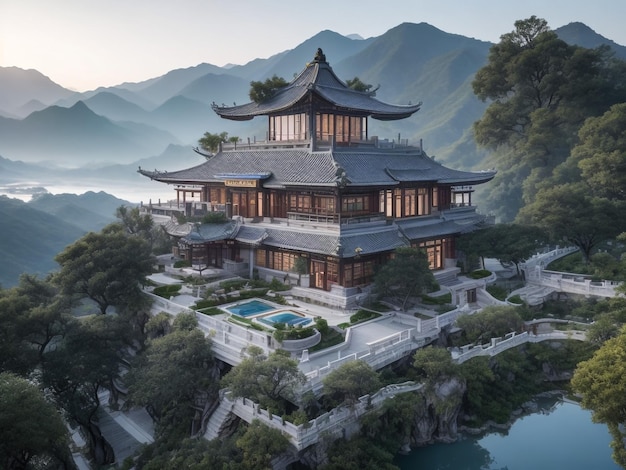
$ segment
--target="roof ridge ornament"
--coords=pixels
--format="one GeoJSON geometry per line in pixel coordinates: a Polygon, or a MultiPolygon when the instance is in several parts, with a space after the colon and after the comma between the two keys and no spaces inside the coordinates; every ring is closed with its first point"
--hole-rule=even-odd
{"type": "Polygon", "coordinates": [[[314,57],[313,61],[316,62],[321,63],[319,62],[327,63],[325,54],[323,52],[321,48],[318,48],[314,57]]]}

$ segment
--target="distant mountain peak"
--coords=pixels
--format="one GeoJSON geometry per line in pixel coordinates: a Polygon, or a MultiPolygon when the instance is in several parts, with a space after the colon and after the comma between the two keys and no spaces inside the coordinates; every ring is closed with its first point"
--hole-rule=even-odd
{"type": "Polygon", "coordinates": [[[617,57],[626,60],[626,47],[618,44],[611,40],[599,34],[585,24],[580,22],[572,22],[564,26],[558,28],[554,30],[558,37],[569,44],[591,49],[604,45],[611,47],[617,57]]]}

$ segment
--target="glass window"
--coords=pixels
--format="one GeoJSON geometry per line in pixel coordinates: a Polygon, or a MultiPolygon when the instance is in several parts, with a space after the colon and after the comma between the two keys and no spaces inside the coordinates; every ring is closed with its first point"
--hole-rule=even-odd
{"type": "Polygon", "coordinates": [[[404,192],[404,216],[414,216],[417,214],[416,203],[416,189],[405,189],[404,192]]]}
{"type": "Polygon", "coordinates": [[[269,130],[270,140],[281,141],[298,140],[302,140],[306,139],[306,113],[299,113],[291,115],[269,116],[269,130]]]}
{"type": "Polygon", "coordinates": [[[348,214],[357,213],[363,213],[369,211],[369,195],[360,196],[342,197],[342,213],[348,214]]]}

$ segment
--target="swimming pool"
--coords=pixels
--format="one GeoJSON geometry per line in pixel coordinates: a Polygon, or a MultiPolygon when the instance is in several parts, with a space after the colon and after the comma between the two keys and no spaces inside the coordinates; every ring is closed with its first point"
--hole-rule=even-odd
{"type": "Polygon", "coordinates": [[[313,319],[310,317],[300,313],[291,311],[283,311],[275,313],[262,316],[257,318],[257,320],[267,325],[273,326],[278,323],[283,323],[290,326],[305,326],[311,324],[313,319]]]}
{"type": "Polygon", "coordinates": [[[223,308],[228,312],[245,318],[254,316],[256,315],[274,310],[276,310],[276,307],[261,300],[252,300],[248,302],[244,302],[228,306],[223,308]]]}

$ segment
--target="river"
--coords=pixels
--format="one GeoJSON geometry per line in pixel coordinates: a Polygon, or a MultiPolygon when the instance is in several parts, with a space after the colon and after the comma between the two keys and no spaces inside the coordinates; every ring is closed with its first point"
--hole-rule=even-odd
{"type": "Polygon", "coordinates": [[[394,463],[403,470],[427,469],[432,470],[553,470],[557,469],[578,470],[617,470],[621,469],[611,458],[612,451],[610,447],[611,437],[606,425],[592,423],[591,413],[574,403],[560,401],[542,408],[543,411],[518,418],[507,433],[492,433],[479,437],[466,437],[452,444],[438,444],[413,450],[410,454],[397,457],[394,463]]]}

